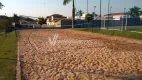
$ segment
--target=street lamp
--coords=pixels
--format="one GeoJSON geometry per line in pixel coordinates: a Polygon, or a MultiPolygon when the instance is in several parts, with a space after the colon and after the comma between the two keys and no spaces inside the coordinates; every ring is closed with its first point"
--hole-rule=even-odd
{"type": "Polygon", "coordinates": [[[124,15],[126,11],[126,8],[124,8],[124,15]]]}
{"type": "Polygon", "coordinates": [[[109,14],[110,4],[110,0],[108,2],[108,23],[107,28],[108,30],[109,22],[109,16],[110,12],[109,14]]]}
{"type": "Polygon", "coordinates": [[[110,8],[110,14],[111,16],[112,5],[110,8]]]}
{"type": "Polygon", "coordinates": [[[102,0],[100,0],[100,28],[98,29],[101,29],[101,9],[102,5],[101,7],[102,3],[102,0]]]}
{"type": "Polygon", "coordinates": [[[95,10],[96,6],[94,6],[94,18],[96,13],[95,12],[95,10]]]}
{"type": "Polygon", "coordinates": [[[88,13],[88,0],[87,1],[87,15],[88,13]]]}
{"type": "Polygon", "coordinates": [[[125,29],[123,27],[123,30],[127,30],[126,29],[127,23],[127,19],[126,8],[124,8],[124,17],[122,18],[125,18],[125,29]]]}

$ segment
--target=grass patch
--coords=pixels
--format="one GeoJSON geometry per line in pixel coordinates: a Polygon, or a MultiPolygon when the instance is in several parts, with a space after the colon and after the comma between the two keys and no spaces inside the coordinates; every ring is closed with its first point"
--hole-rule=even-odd
{"type": "Polygon", "coordinates": [[[16,50],[17,42],[16,37],[14,32],[8,33],[6,38],[5,36],[4,38],[4,33],[1,33],[0,31],[0,80],[15,80],[16,78],[16,50]]]}
{"type": "MultiPolygon", "coordinates": [[[[127,26],[126,29],[128,31],[137,31],[142,32],[142,26],[127,26]]],[[[121,26],[112,26],[114,27],[110,26],[109,25],[108,29],[117,29],[119,30],[123,27],[121,26]]]]}
{"type": "Polygon", "coordinates": [[[142,40],[142,33],[131,32],[125,31],[109,30],[103,30],[93,29],[93,30],[92,32],[92,28],[75,28],[72,30],[84,31],[96,33],[99,33],[113,36],[117,36],[124,37],[137,39],[142,40]]]}

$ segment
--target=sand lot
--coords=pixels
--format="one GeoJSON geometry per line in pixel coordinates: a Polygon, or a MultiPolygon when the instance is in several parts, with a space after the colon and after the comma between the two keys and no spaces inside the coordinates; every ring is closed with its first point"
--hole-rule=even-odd
{"type": "Polygon", "coordinates": [[[118,37],[110,36],[99,34],[86,32],[70,30],[62,29],[52,29],[48,30],[21,30],[20,32],[19,45],[20,49],[19,49],[21,61],[22,71],[22,79],[25,80],[126,80],[131,79],[142,80],[142,41],[137,40],[133,39],[118,37]],[[54,46],[49,39],[50,36],[51,40],[56,37],[54,46]],[[57,36],[54,35],[57,34],[57,36]]]}

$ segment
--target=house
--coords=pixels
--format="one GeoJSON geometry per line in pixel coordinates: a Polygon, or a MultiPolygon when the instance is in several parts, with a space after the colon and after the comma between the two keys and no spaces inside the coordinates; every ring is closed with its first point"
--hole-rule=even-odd
{"type": "Polygon", "coordinates": [[[108,18],[108,14],[107,14],[103,16],[104,18],[102,19],[106,19],[105,20],[109,18],[110,19],[113,20],[120,20],[122,18],[127,18],[125,17],[130,18],[131,18],[131,17],[128,12],[125,13],[123,12],[119,13],[113,13],[109,14],[109,16],[108,18]]]}
{"type": "Polygon", "coordinates": [[[63,20],[61,19],[66,19],[68,18],[64,16],[59,14],[54,14],[50,16],[47,16],[45,20],[46,20],[47,27],[48,26],[56,26],[58,21],[63,20]]]}
{"type": "Polygon", "coordinates": [[[140,15],[140,19],[142,19],[142,12],[140,15]]]}
{"type": "Polygon", "coordinates": [[[38,21],[30,18],[25,17],[21,17],[21,19],[19,21],[21,26],[26,26],[35,28],[36,27],[40,27],[40,25],[36,22],[38,21]]]}

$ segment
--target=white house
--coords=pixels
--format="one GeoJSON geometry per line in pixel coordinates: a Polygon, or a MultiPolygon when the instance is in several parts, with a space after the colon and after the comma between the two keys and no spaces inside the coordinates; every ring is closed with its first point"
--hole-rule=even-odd
{"type": "MultiPolygon", "coordinates": [[[[114,20],[120,20],[122,18],[127,18],[125,17],[130,18],[132,17],[127,13],[111,13],[113,14],[109,14],[109,19],[114,20]]],[[[108,14],[104,15],[104,18],[107,19],[108,19],[108,14]]]]}
{"type": "Polygon", "coordinates": [[[59,14],[54,14],[50,16],[47,16],[46,18],[46,22],[47,26],[56,26],[58,22],[59,21],[63,19],[67,19],[68,18],[64,16],[59,14]]]}

